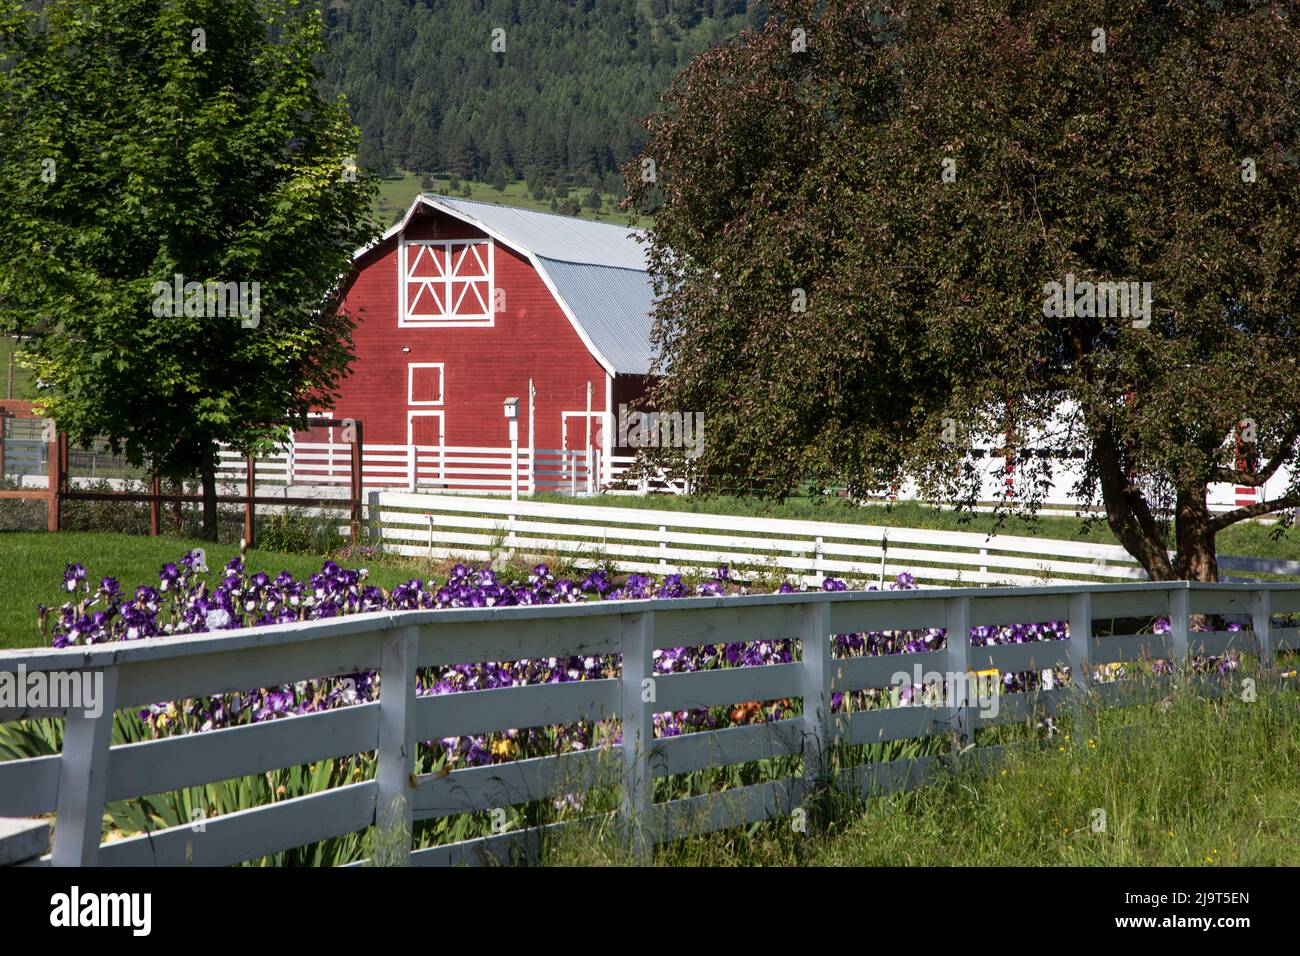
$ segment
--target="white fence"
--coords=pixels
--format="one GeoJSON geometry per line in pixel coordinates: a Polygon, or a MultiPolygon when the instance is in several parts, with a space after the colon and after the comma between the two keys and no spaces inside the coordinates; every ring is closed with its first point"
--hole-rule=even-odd
{"type": "MultiPolygon", "coordinates": [[[[662,475],[629,478],[635,459],[615,456],[605,465],[600,449],[545,449],[432,445],[383,445],[366,443],[362,455],[362,475],[364,487],[427,492],[463,492],[510,495],[513,488],[521,496],[542,492],[590,495],[599,491],[628,494],[662,491],[681,493],[686,489],[681,479],[671,480],[662,475]]],[[[294,442],[275,453],[257,458],[255,465],[258,482],[291,486],[334,486],[347,489],[351,471],[351,448],[342,442],[294,442]]],[[[218,476],[221,480],[243,484],[247,460],[231,449],[221,451],[218,476]]]]}
{"type": "MultiPolygon", "coordinates": [[[[0,674],[86,672],[102,674],[102,713],[67,712],[62,753],[0,763],[0,818],[56,814],[53,865],[228,865],[370,828],[393,807],[409,833],[410,822],[551,799],[600,759],[587,751],[417,776],[411,772],[419,740],[618,717],[624,743],[608,751],[618,769],[625,831],[644,844],[770,818],[793,810],[830,747],[949,735],[969,742],[980,727],[1053,712],[1091,687],[1098,664],[1154,658],[1173,660],[1180,675],[1189,654],[1256,653],[1262,669],[1275,669],[1277,652],[1300,650],[1297,627],[1273,627],[1273,615],[1300,612],[1300,585],[1159,584],[1066,588],[823,593],[368,614],[320,622],[55,650],[23,650],[0,653],[0,674]],[[119,709],[370,670],[382,673],[381,700],[304,716],[112,747],[113,711],[119,709]],[[337,757],[376,752],[376,777],[171,828],[100,844],[104,804],[337,757]],[[1001,696],[997,716],[985,716],[965,689],[939,707],[905,706],[832,713],[832,693],[890,686],[894,674],[914,667],[961,674],[991,668],[1007,673],[1069,665],[1071,687],[1001,696]],[[469,662],[621,653],[621,677],[417,697],[416,670],[469,662]],[[653,652],[660,648],[796,638],[801,650],[794,663],[654,675],[653,652]],[[650,783],[656,777],[780,756],[802,757],[803,773],[716,793],[656,803],[650,783]],[[655,739],[652,713],[781,698],[802,699],[801,717],[655,739]],[[832,634],[946,627],[946,649],[918,654],[835,658],[832,634]],[[1068,640],[972,647],[971,626],[1068,620],[1068,640]],[[1170,633],[1093,637],[1093,620],[1170,618],[1170,633]],[[1245,614],[1254,630],[1192,633],[1191,614],[1245,614]],[[645,701],[645,680],[653,681],[652,704],[645,701]]],[[[839,771],[838,785],[865,795],[915,785],[943,766],[940,757],[866,763],[839,771]]],[[[506,858],[512,850],[536,851],[537,829],[415,850],[411,863],[441,865],[506,858]]],[[[1104,706],[1132,702],[1144,684],[1130,679],[1091,688],[1104,706]]],[[[34,716],[9,710],[0,721],[34,716]]]]}
{"type": "MultiPolygon", "coordinates": [[[[387,550],[410,556],[461,557],[490,562],[502,551],[534,555],[556,554],[587,563],[609,560],[621,570],[655,573],[700,572],[725,563],[744,573],[764,572],[789,575],[816,586],[827,576],[883,581],[905,571],[921,582],[987,585],[1097,582],[1147,579],[1144,571],[1123,547],[1062,540],[826,522],[759,518],[646,509],[388,493],[370,495],[370,517],[387,550]]],[[[1218,560],[1222,570],[1277,575],[1300,575],[1300,562],[1224,556],[1218,560]]]]}

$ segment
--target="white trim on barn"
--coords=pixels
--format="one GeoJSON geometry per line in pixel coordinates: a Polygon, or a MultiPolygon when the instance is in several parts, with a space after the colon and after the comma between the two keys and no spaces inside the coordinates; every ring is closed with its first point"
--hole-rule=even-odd
{"type": "MultiPolygon", "coordinates": [[[[536,252],[463,211],[422,194],[415,199],[402,219],[387,230],[378,240],[356,251],[353,258],[358,259],[382,243],[404,232],[410,221],[419,209],[424,208],[443,213],[478,229],[494,240],[526,257],[537,273],[591,355],[610,376],[617,373],[615,366],[597,347],[561,294],[536,252]]],[[[491,320],[465,323],[448,320],[436,320],[413,323],[405,321],[405,286],[403,281],[399,287],[402,293],[400,302],[399,325],[442,326],[447,327],[466,324],[485,325],[491,324],[491,320]]],[[[404,240],[399,240],[399,279],[405,275],[404,240]]]]}

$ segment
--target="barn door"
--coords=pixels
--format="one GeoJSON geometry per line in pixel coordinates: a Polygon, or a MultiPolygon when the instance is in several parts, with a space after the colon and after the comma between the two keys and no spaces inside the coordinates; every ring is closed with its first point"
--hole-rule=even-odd
{"type": "Polygon", "coordinates": [[[579,491],[596,491],[598,483],[597,476],[600,471],[599,457],[603,448],[604,430],[604,412],[589,412],[584,411],[562,411],[562,448],[564,452],[562,475],[566,490],[579,491]]]}
{"type": "Polygon", "coordinates": [[[415,449],[417,482],[431,480],[445,482],[446,474],[444,416],[443,411],[421,410],[408,412],[407,444],[415,449]]]}

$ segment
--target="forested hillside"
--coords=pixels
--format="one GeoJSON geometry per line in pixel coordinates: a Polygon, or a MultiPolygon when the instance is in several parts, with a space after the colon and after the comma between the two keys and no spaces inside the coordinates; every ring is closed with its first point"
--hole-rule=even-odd
{"type": "Polygon", "coordinates": [[[655,109],[658,95],[693,55],[761,22],[764,6],[745,0],[322,0],[334,55],[324,64],[329,87],[346,93],[352,115],[364,134],[360,164],[381,170],[443,171],[496,184],[524,177],[532,190],[565,183],[621,192],[616,170],[641,147],[644,132],[638,119],[655,109]],[[492,52],[494,29],[504,30],[504,52],[492,52]]]}

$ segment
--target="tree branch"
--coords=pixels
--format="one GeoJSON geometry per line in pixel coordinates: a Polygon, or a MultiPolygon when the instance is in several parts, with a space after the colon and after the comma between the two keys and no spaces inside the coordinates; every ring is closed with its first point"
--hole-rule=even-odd
{"type": "Polygon", "coordinates": [[[1209,526],[1212,532],[1217,532],[1231,525],[1250,518],[1292,508],[1300,507],[1300,494],[1296,494],[1239,508],[1219,515],[1210,521],[1209,526]]]}

